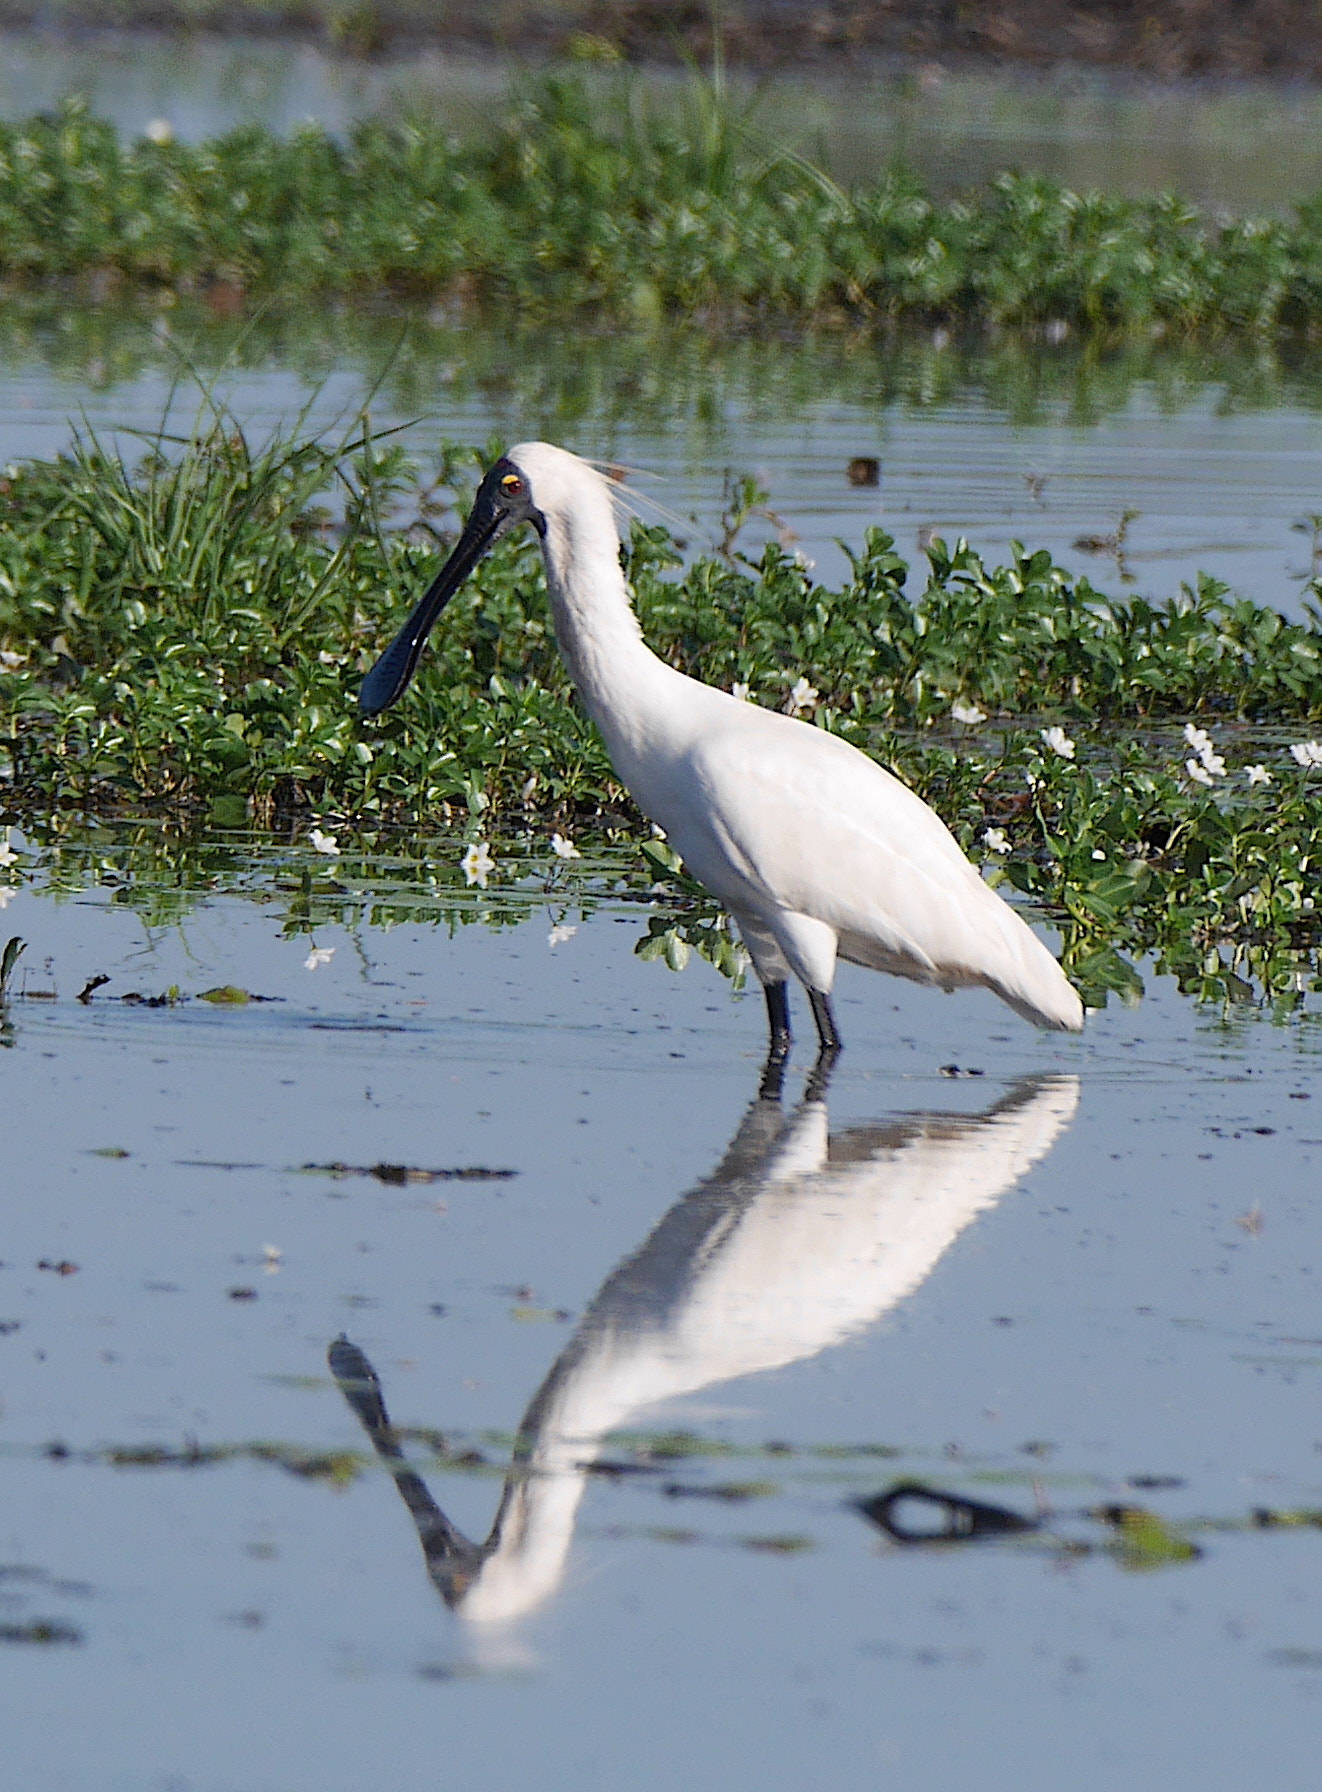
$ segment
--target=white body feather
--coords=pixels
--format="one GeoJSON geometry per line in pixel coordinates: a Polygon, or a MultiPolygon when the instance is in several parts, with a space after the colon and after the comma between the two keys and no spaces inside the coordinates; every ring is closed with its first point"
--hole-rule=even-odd
{"type": "Polygon", "coordinates": [[[608,482],[575,456],[542,442],[512,448],[507,458],[525,475],[534,502],[545,518],[544,552],[558,643],[588,711],[602,733],[614,767],[643,812],[662,827],[689,869],[735,916],[763,983],[779,982],[792,972],[809,990],[831,991],[837,956],[940,988],[985,985],[1040,1027],[1078,1030],[1084,1018],[1080,1000],[1048,950],[1013,910],[985,884],[938,816],[905,785],[849,744],[813,726],[740,700],[680,674],[648,650],[628,600],[608,482]]]}

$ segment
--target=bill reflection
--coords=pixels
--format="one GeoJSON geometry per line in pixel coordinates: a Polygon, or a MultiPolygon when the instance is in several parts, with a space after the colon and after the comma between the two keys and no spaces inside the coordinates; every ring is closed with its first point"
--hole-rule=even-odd
{"type": "Polygon", "coordinates": [[[958,1234],[1045,1155],[1072,1119],[1079,1098],[1077,1079],[1055,1075],[1019,1082],[982,1114],[917,1113],[830,1134],[824,1088],[816,1085],[788,1115],[774,1096],[754,1100],[715,1172],[678,1200],[639,1249],[610,1274],[529,1404],[491,1532],[483,1543],[469,1540],[451,1524],[405,1459],[372,1367],[358,1347],[342,1336],[328,1352],[332,1372],[380,1456],[388,1463],[418,1532],[430,1576],[450,1606],[476,1624],[500,1623],[529,1612],[554,1592],[565,1570],[580,1502],[602,1441],[649,1407],[717,1384],[812,1357],[871,1325],[923,1281],[958,1234]]]}

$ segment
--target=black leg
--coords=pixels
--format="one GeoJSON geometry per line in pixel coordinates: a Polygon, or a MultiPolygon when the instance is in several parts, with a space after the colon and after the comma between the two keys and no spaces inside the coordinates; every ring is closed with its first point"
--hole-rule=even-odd
{"type": "Polygon", "coordinates": [[[816,1023],[821,1051],[839,1051],[842,1043],[836,1024],[829,997],[826,993],[810,989],[809,994],[813,1015],[816,1023]]]}
{"type": "Polygon", "coordinates": [[[770,1035],[770,1053],[783,1057],[788,1054],[791,1043],[791,1033],[787,982],[782,981],[764,985],[770,1035]]]}
{"type": "Polygon", "coordinates": [[[805,1100],[823,1100],[831,1074],[842,1048],[841,1042],[828,994],[810,989],[809,994],[819,1038],[819,1054],[805,1089],[805,1100]]]}
{"type": "Polygon", "coordinates": [[[787,982],[780,982],[764,985],[769,1025],[769,1046],[760,1089],[762,1099],[780,1100],[785,1070],[792,1042],[791,1037],[787,982]]]}

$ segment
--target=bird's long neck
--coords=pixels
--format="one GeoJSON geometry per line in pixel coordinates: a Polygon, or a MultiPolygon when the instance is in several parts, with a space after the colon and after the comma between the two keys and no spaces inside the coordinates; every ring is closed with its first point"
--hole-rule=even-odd
{"type": "Polygon", "coordinates": [[[547,517],[543,546],[556,633],[560,649],[588,713],[601,730],[612,750],[631,741],[647,720],[650,693],[677,675],[647,648],[631,604],[619,558],[619,545],[608,501],[603,492],[600,504],[585,504],[547,517]]]}

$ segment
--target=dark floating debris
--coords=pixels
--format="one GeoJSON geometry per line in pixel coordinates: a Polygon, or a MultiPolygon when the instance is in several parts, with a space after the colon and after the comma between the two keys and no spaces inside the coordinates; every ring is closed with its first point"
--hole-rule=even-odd
{"type": "Polygon", "coordinates": [[[1285,1646],[1267,1650],[1265,1658],[1271,1665],[1289,1668],[1318,1669],[1322,1668],[1322,1651],[1299,1646],[1285,1646]]]}
{"type": "Polygon", "coordinates": [[[849,485],[860,488],[874,488],[879,486],[881,468],[879,459],[872,456],[859,455],[851,458],[846,467],[846,475],[849,485]]]}
{"type": "Polygon", "coordinates": [[[669,1498],[697,1498],[729,1503],[737,1503],[753,1499],[774,1496],[780,1492],[779,1484],[769,1481],[727,1481],[710,1484],[671,1482],[663,1486],[662,1493],[669,1498]]]}
{"type": "Polygon", "coordinates": [[[881,1494],[851,1502],[861,1514],[901,1544],[920,1544],[962,1542],[988,1536],[1030,1532],[1039,1528],[1039,1521],[999,1506],[935,1490],[915,1482],[899,1482],[881,1494]]]}
{"type": "Polygon", "coordinates": [[[68,1276],[78,1273],[79,1265],[67,1259],[52,1260],[48,1259],[40,1259],[36,1265],[37,1270],[51,1272],[63,1276],[68,1276]]]}
{"type": "Polygon", "coordinates": [[[490,1181],[510,1179],[520,1173],[515,1169],[480,1166],[437,1168],[430,1169],[384,1162],[367,1166],[358,1166],[336,1161],[327,1163],[306,1163],[300,1167],[303,1173],[329,1175],[339,1180],[353,1176],[369,1177],[388,1185],[425,1184],[446,1181],[490,1181]]]}
{"type": "Polygon", "coordinates": [[[1253,1529],[1298,1528],[1302,1527],[1322,1528],[1322,1510],[1304,1508],[1292,1510],[1287,1510],[1259,1507],[1252,1510],[1249,1518],[1253,1529]]]}
{"type": "Polygon", "coordinates": [[[981,1077],[986,1073],[980,1068],[967,1068],[951,1063],[939,1067],[939,1074],[944,1077],[952,1079],[967,1077],[981,1077]]]}
{"type": "Polygon", "coordinates": [[[179,1167],[192,1167],[211,1168],[226,1171],[248,1171],[263,1170],[268,1167],[265,1163],[222,1160],[174,1160],[179,1167]]]}
{"type": "Polygon", "coordinates": [[[222,1448],[204,1449],[195,1442],[189,1442],[182,1450],[160,1445],[118,1446],[107,1450],[105,1459],[111,1466],[123,1468],[193,1467],[224,1460],[229,1453],[222,1448]]]}
{"type": "Polygon", "coordinates": [[[98,974],[88,980],[76,998],[80,1003],[85,1005],[89,1003],[94,992],[109,983],[110,979],[108,975],[98,974]]]}
{"type": "Polygon", "coordinates": [[[232,1301],[243,1302],[249,1302],[257,1299],[257,1290],[247,1286],[235,1286],[228,1289],[228,1296],[232,1301]]]}
{"type": "Polygon", "coordinates": [[[26,948],[26,942],[19,936],[11,936],[0,953],[0,1001],[5,997],[13,970],[18,958],[26,948]]]}
{"type": "Polygon", "coordinates": [[[0,1623],[0,1643],[24,1644],[37,1646],[60,1645],[79,1645],[84,1641],[83,1633],[74,1626],[57,1620],[36,1620],[26,1623],[0,1623]]]}

